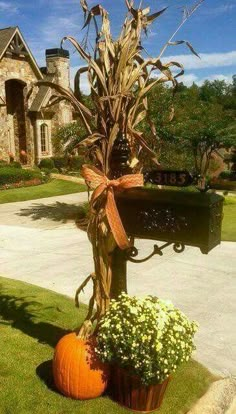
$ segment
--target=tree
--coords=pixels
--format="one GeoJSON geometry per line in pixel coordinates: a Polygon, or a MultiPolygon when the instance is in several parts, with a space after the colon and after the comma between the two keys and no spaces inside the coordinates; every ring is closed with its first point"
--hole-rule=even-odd
{"type": "Polygon", "coordinates": [[[149,96],[149,103],[148,118],[141,126],[148,144],[157,155],[161,163],[162,168],[187,169],[202,175],[209,174],[210,160],[214,151],[222,147],[226,148],[235,145],[235,112],[232,104],[235,93],[234,83],[228,85],[223,81],[206,81],[201,88],[195,84],[189,87],[179,84],[174,96],[171,89],[163,85],[158,85],[151,90],[149,96]],[[156,135],[150,134],[150,121],[152,122],[156,135]]]}
{"type": "MultiPolygon", "coordinates": [[[[149,97],[149,105],[147,115],[143,121],[139,126],[139,130],[143,132],[146,141],[148,145],[151,149],[156,155],[159,161],[162,153],[163,144],[168,138],[169,133],[167,127],[173,114],[173,90],[169,88],[162,84],[157,84],[154,88],[150,90],[149,97]]],[[[142,161],[144,167],[147,168],[151,165],[150,159],[145,156],[145,154],[140,154],[140,158],[142,161]]]]}
{"type": "Polygon", "coordinates": [[[220,103],[220,100],[222,104],[222,98],[228,94],[229,92],[229,85],[224,81],[226,80],[216,80],[212,81],[206,80],[200,89],[200,97],[203,101],[220,103]]]}
{"type": "Polygon", "coordinates": [[[86,134],[86,131],[83,125],[80,121],[76,121],[68,124],[64,126],[58,128],[53,137],[53,144],[55,153],[60,154],[67,154],[73,152],[76,146],[82,141],[86,134]]]}
{"type": "Polygon", "coordinates": [[[236,76],[235,74],[232,78],[232,84],[229,85],[228,93],[227,94],[222,101],[222,103],[225,109],[228,110],[232,111],[233,114],[236,119],[236,76]]]}
{"type": "MultiPolygon", "coordinates": [[[[190,100],[190,95],[196,94],[195,88],[196,86],[198,94],[198,88],[195,84],[192,88],[188,88],[182,84],[178,85],[175,96],[172,89],[164,85],[158,85],[151,90],[149,96],[149,106],[147,119],[142,123],[141,127],[145,134],[145,138],[148,144],[155,153],[156,153],[162,168],[183,169],[187,169],[192,170],[193,166],[193,158],[191,152],[185,148],[183,149],[182,143],[177,139],[172,130],[171,125],[175,117],[176,95],[180,95],[184,97],[187,93],[190,100]],[[152,127],[155,131],[155,135],[150,132],[150,122],[152,123],[152,127]]],[[[149,167],[150,162],[146,158],[144,163],[146,168],[149,167]]]]}
{"type": "Polygon", "coordinates": [[[223,148],[228,148],[235,144],[235,135],[230,133],[229,125],[231,125],[233,121],[232,117],[224,109],[221,105],[214,103],[202,101],[196,94],[194,98],[192,93],[177,97],[176,112],[174,121],[170,128],[177,141],[187,150],[191,151],[194,159],[194,166],[195,172],[203,176],[207,175],[212,154],[216,149],[223,148]]]}
{"type": "Polygon", "coordinates": [[[217,103],[223,106],[223,109],[236,111],[236,99],[235,74],[232,79],[232,83],[228,84],[225,80],[216,80],[212,81],[206,80],[200,88],[200,98],[206,102],[217,103]]]}

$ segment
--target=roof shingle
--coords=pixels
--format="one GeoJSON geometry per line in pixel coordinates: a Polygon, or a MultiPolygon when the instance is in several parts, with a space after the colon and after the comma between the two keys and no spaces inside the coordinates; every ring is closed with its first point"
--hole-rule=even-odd
{"type": "Polygon", "coordinates": [[[8,27],[10,28],[0,29],[0,59],[7,46],[11,39],[17,28],[18,27],[8,27]]]}
{"type": "MultiPolygon", "coordinates": [[[[38,112],[41,110],[43,102],[46,97],[47,93],[49,92],[51,88],[47,86],[43,85],[40,85],[37,94],[34,99],[29,110],[31,112],[38,112]]],[[[44,77],[44,80],[52,82],[53,80],[54,75],[49,74],[44,77]]]]}

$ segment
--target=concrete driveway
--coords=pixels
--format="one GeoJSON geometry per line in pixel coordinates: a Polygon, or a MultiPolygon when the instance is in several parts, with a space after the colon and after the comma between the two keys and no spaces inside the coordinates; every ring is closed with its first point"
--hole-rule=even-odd
{"type": "MultiPolygon", "coordinates": [[[[129,293],[138,295],[153,294],[162,298],[171,299],[175,305],[180,307],[189,317],[199,321],[200,328],[196,338],[197,350],[194,357],[214,372],[225,376],[236,375],[236,325],[235,321],[236,303],[236,243],[224,242],[207,255],[203,255],[197,248],[187,247],[183,253],[175,254],[171,247],[165,250],[163,257],[156,257],[143,264],[128,264],[128,283],[129,293]]],[[[93,268],[91,249],[86,233],[78,229],[74,223],[74,219],[78,203],[86,201],[87,197],[86,193],[75,194],[44,199],[0,205],[0,275],[24,281],[56,291],[73,297],[76,289],[93,268]]],[[[148,254],[152,248],[153,242],[138,240],[136,244],[142,256],[148,254]]],[[[83,302],[88,302],[90,292],[89,287],[81,298],[83,302]]]]}

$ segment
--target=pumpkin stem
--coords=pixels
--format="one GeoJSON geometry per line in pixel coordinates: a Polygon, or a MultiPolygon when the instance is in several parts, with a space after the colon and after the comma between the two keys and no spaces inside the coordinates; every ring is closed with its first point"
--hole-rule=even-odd
{"type": "Polygon", "coordinates": [[[75,331],[77,338],[79,338],[84,339],[84,340],[89,338],[90,335],[91,337],[92,331],[92,327],[93,329],[92,322],[89,320],[85,320],[82,325],[79,329],[75,331]]]}

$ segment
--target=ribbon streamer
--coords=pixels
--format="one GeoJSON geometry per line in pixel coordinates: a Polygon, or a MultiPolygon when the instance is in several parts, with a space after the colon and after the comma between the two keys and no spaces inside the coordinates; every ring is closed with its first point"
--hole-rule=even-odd
{"type": "Polygon", "coordinates": [[[130,188],[143,186],[144,182],[142,174],[131,174],[125,175],[117,179],[109,180],[104,173],[103,173],[95,167],[90,165],[82,165],[82,175],[90,188],[94,189],[94,191],[90,202],[92,207],[96,201],[102,194],[106,193],[105,211],[112,233],[117,244],[121,250],[124,250],[132,246],[131,245],[126,233],[119,214],[115,201],[114,192],[121,192],[125,190],[130,188]]]}

